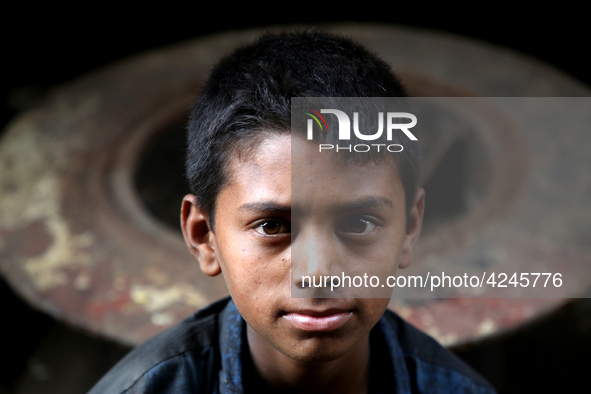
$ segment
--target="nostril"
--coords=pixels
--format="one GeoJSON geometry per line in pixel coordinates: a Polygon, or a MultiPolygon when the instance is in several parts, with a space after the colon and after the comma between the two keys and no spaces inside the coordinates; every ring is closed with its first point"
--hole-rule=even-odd
{"type": "Polygon", "coordinates": [[[297,275],[296,279],[292,282],[295,287],[299,289],[303,289],[307,287],[311,287],[311,281],[309,284],[309,280],[310,276],[308,275],[297,275]]]}
{"type": "Polygon", "coordinates": [[[331,279],[331,283],[332,287],[330,288],[338,288],[340,285],[340,281],[338,277],[332,276],[331,279]]]}

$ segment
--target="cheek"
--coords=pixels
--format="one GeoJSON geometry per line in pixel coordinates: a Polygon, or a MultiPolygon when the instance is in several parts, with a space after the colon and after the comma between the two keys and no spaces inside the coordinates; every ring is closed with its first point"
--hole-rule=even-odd
{"type": "Polygon", "coordinates": [[[365,306],[366,318],[368,320],[368,324],[372,327],[376,324],[383,314],[387,308],[389,304],[390,300],[389,298],[376,298],[372,299],[366,299],[367,303],[365,306]]]}
{"type": "Polygon", "coordinates": [[[241,314],[248,324],[263,336],[276,322],[278,307],[283,301],[290,296],[289,277],[290,271],[289,266],[285,267],[275,261],[270,261],[266,259],[264,254],[245,254],[248,249],[242,254],[237,254],[237,259],[240,255],[242,260],[234,260],[239,265],[233,265],[227,274],[226,281],[232,298],[241,314]]]}
{"type": "Polygon", "coordinates": [[[219,250],[218,256],[226,282],[231,294],[236,301],[246,300],[252,302],[262,302],[266,299],[276,299],[283,294],[282,287],[287,285],[289,291],[289,259],[268,251],[260,247],[249,238],[244,242],[231,244],[227,249],[219,250]]]}
{"type": "Polygon", "coordinates": [[[376,241],[360,247],[356,249],[352,247],[346,251],[351,252],[349,260],[345,260],[349,263],[348,269],[357,272],[366,273],[370,276],[374,275],[379,277],[383,276],[384,278],[390,275],[395,275],[399,262],[405,237],[404,228],[400,225],[396,224],[385,227],[379,237],[376,241]],[[366,263],[360,265],[359,262],[366,263]]]}
{"type": "Polygon", "coordinates": [[[404,221],[399,221],[388,229],[388,234],[385,238],[382,243],[383,250],[386,257],[385,258],[389,259],[392,263],[392,259],[395,259],[395,262],[398,262],[402,251],[405,240],[406,234],[405,224],[404,221]]]}

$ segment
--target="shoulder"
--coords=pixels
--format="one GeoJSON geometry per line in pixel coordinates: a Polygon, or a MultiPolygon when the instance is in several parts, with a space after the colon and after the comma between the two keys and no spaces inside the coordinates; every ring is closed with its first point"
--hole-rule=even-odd
{"type": "Polygon", "coordinates": [[[114,366],[91,390],[88,394],[145,393],[182,393],[184,386],[202,386],[210,380],[202,373],[212,370],[218,348],[219,318],[220,314],[228,303],[228,297],[213,304],[191,316],[179,324],[149,340],[143,344],[135,348],[114,366]]]}
{"type": "Polygon", "coordinates": [[[472,393],[491,394],[496,392],[492,386],[485,379],[459,358],[441,345],[431,337],[405,321],[392,311],[387,310],[382,318],[382,322],[393,329],[403,355],[409,376],[411,386],[416,387],[420,393],[472,393]]]}

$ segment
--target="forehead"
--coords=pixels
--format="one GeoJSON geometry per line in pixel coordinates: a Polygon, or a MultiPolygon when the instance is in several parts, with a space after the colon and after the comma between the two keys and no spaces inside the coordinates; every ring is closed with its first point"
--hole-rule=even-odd
{"type": "Polygon", "coordinates": [[[353,201],[372,200],[377,201],[389,201],[390,205],[399,205],[404,196],[401,182],[397,174],[396,168],[391,160],[354,160],[349,156],[348,161],[346,155],[361,155],[365,153],[333,152],[319,151],[317,144],[310,143],[302,138],[292,138],[292,204],[302,209],[309,208],[321,209],[348,205],[353,201]]]}
{"type": "Polygon", "coordinates": [[[318,152],[318,147],[300,138],[284,134],[268,133],[249,153],[238,158],[234,157],[229,166],[229,187],[234,196],[243,200],[260,201],[272,201],[283,204],[287,204],[298,210],[327,208],[349,203],[354,200],[373,199],[389,200],[392,204],[404,206],[404,191],[395,166],[391,160],[368,161],[363,163],[343,160],[336,153],[318,152]]]}
{"type": "Polygon", "coordinates": [[[234,155],[229,162],[229,186],[242,189],[244,193],[253,194],[259,193],[261,189],[278,190],[289,189],[291,174],[291,140],[289,135],[268,133],[266,137],[257,139],[257,144],[240,155],[234,155]]]}

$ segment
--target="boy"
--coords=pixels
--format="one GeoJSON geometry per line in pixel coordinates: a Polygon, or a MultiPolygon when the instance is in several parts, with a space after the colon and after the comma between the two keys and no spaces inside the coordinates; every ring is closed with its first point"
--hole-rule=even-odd
{"type": "Polygon", "coordinates": [[[490,393],[495,392],[484,380],[426,335],[421,333],[387,310],[389,298],[358,298],[350,296],[329,299],[321,290],[306,288],[304,276],[322,276],[340,272],[342,261],[384,261],[385,254],[402,269],[412,261],[412,248],[420,233],[425,193],[417,186],[420,158],[418,147],[395,134],[391,143],[406,144],[402,153],[376,155],[368,160],[335,159],[335,155],[318,155],[316,146],[292,130],[291,121],[291,97],[403,97],[404,91],[385,63],[348,39],[312,32],[267,35],[225,58],[215,67],[191,115],[188,127],[187,175],[193,194],[183,198],[181,222],[185,242],[207,276],[223,274],[231,296],[210,306],[131,352],[90,391],[94,393],[240,393],[244,392],[401,393],[490,393]],[[292,297],[292,290],[304,290],[301,298],[292,297]]]}

